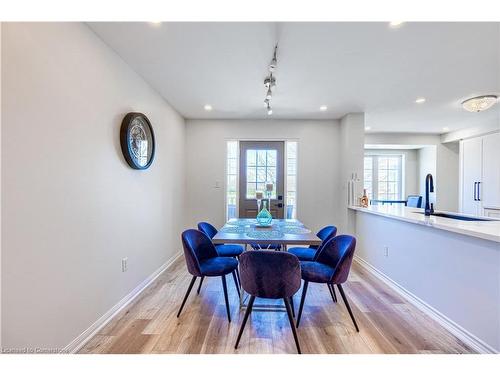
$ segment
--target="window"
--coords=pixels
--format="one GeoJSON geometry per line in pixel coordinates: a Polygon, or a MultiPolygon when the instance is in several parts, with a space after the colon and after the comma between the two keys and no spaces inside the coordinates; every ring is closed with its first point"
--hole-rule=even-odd
{"type": "Polygon", "coordinates": [[[403,166],[403,159],[402,155],[365,155],[364,162],[364,187],[367,191],[367,194],[370,199],[383,200],[402,200],[403,192],[402,172],[403,166]]]}
{"type": "Polygon", "coordinates": [[[288,141],[290,142],[286,142],[286,210],[285,214],[287,219],[296,219],[297,215],[297,148],[297,142],[293,141],[288,141]]]}
{"type": "Polygon", "coordinates": [[[246,170],[247,178],[246,199],[254,199],[256,192],[266,192],[266,183],[273,183],[273,190],[271,195],[271,199],[276,199],[276,186],[277,154],[277,150],[251,149],[246,150],[246,170]]]}
{"type": "Polygon", "coordinates": [[[368,198],[373,200],[373,157],[369,156],[365,156],[364,161],[364,188],[366,189],[368,198]]]}
{"type": "Polygon", "coordinates": [[[227,220],[237,217],[237,204],[238,166],[238,141],[227,141],[227,175],[226,198],[226,214],[227,220]]]}

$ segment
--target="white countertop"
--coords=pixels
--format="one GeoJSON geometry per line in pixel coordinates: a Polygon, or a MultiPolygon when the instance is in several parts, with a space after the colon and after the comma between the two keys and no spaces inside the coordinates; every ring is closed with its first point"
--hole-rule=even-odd
{"type": "MultiPolygon", "coordinates": [[[[500,220],[491,221],[465,221],[435,216],[426,216],[422,214],[424,210],[416,208],[406,207],[402,205],[376,205],[366,208],[355,206],[349,206],[349,209],[395,219],[421,225],[428,226],[439,229],[479,238],[497,242],[500,242],[500,220]]],[[[436,210],[436,212],[451,213],[445,211],[436,210]]],[[[471,215],[455,214],[463,216],[469,216],[471,215]]]]}

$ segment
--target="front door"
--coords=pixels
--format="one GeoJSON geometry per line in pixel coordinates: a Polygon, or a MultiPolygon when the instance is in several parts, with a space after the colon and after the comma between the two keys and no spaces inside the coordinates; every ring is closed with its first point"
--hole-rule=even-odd
{"type": "Polygon", "coordinates": [[[274,218],[284,218],[284,206],[283,202],[284,192],[284,141],[240,141],[239,196],[239,218],[255,218],[257,214],[257,209],[256,192],[262,192],[266,198],[266,183],[273,183],[273,190],[271,194],[271,206],[269,210],[274,218]]]}

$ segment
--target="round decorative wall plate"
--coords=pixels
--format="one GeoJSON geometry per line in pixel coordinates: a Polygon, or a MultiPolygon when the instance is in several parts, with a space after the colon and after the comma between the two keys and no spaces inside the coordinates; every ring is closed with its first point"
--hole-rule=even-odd
{"type": "Polygon", "coordinates": [[[141,170],[146,169],[150,166],[154,158],[155,150],[155,140],[153,130],[150,122],[144,114],[135,112],[131,112],[126,115],[122,121],[120,133],[120,140],[122,151],[127,162],[132,168],[141,170]]]}

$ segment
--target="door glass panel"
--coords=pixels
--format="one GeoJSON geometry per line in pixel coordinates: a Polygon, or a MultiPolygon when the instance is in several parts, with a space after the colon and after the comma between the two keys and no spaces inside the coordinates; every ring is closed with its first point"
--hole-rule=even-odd
{"type": "Polygon", "coordinates": [[[246,155],[247,155],[246,168],[247,179],[246,194],[245,193],[246,199],[255,199],[255,194],[257,191],[264,192],[264,197],[266,197],[265,191],[266,189],[266,183],[273,183],[273,191],[271,195],[271,199],[276,199],[276,187],[277,165],[277,150],[252,150],[248,149],[246,155]]]}
{"type": "Polygon", "coordinates": [[[266,168],[264,167],[261,167],[257,168],[257,182],[266,182],[266,168]]]}
{"type": "Polygon", "coordinates": [[[256,168],[252,167],[247,167],[247,182],[251,182],[254,183],[257,181],[256,178],[256,168]]]}
{"type": "Polygon", "coordinates": [[[247,150],[247,159],[246,157],[247,162],[247,166],[255,166],[256,164],[257,157],[256,154],[256,150],[247,150]]]}
{"type": "Polygon", "coordinates": [[[254,183],[247,183],[247,199],[251,199],[255,198],[256,188],[256,184],[254,183]]]}
{"type": "Polygon", "coordinates": [[[266,150],[257,150],[257,165],[260,166],[266,166],[266,150]]]}
{"type": "Polygon", "coordinates": [[[267,150],[267,166],[276,166],[276,150],[267,150]]]}

